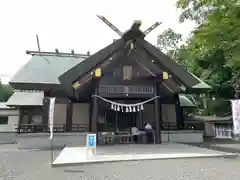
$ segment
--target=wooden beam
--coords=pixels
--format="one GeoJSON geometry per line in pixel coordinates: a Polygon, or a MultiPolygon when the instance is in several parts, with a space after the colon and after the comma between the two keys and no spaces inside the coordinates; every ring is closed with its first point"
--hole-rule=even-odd
{"type": "MultiPolygon", "coordinates": [[[[161,132],[160,125],[161,127],[160,119],[159,104],[159,100],[157,97],[154,101],[155,117],[156,124],[155,139],[156,144],[161,144],[161,132]]],[[[156,84],[155,87],[155,96],[158,96],[158,88],[156,84]]]]}
{"type": "Polygon", "coordinates": [[[71,101],[69,100],[68,99],[66,110],[66,130],[67,132],[71,132],[72,130],[72,126],[73,122],[72,124],[73,109],[73,105],[71,101]]]}
{"type": "Polygon", "coordinates": [[[86,58],[90,56],[87,54],[83,54],[63,53],[62,52],[58,53],[54,52],[38,51],[28,51],[27,49],[26,54],[28,54],[33,56],[35,55],[39,55],[40,52],[40,55],[45,56],[54,56],[67,57],[71,57],[82,58],[86,58]]]}
{"type": "Polygon", "coordinates": [[[180,83],[189,88],[199,83],[199,81],[195,78],[183,67],[178,64],[173,60],[161,51],[146,41],[144,40],[137,40],[136,44],[137,43],[138,44],[153,57],[156,59],[159,64],[167,70],[165,71],[171,72],[171,73],[180,83]]]}
{"type": "Polygon", "coordinates": [[[135,48],[136,46],[136,50],[135,51],[134,49],[133,56],[136,56],[137,60],[144,64],[149,70],[150,68],[151,73],[155,73],[157,75],[163,80],[162,82],[167,89],[172,92],[176,93],[183,92],[183,90],[179,87],[181,86],[181,82],[177,80],[174,76],[169,75],[169,74],[155,59],[155,58],[150,55],[147,51],[143,49],[139,43],[136,43],[135,48]],[[164,81],[164,76],[167,77],[164,81]],[[134,54],[135,53],[136,51],[136,54],[134,54]]]}
{"type": "Polygon", "coordinates": [[[75,83],[80,84],[75,90],[77,90],[79,94],[79,92],[86,87],[86,84],[91,84],[92,81],[94,81],[94,88],[98,84],[101,78],[110,71],[112,71],[113,68],[118,65],[117,62],[124,56],[126,52],[124,48],[123,48],[111,58],[108,58],[110,59],[104,61],[103,63],[96,67],[95,66],[95,71],[88,72],[88,73],[78,79],[75,83]],[[101,74],[101,77],[97,77],[93,76],[95,75],[98,74],[98,76],[101,74]],[[99,75],[99,73],[99,69],[101,69],[101,71],[99,75]],[[96,70],[98,71],[96,74],[96,70]]]}
{"type": "Polygon", "coordinates": [[[65,73],[59,77],[59,80],[65,90],[66,91],[67,91],[69,95],[72,95],[72,83],[79,77],[81,77],[94,69],[100,64],[107,59],[111,58],[115,52],[116,52],[123,47],[124,47],[124,43],[125,43],[123,39],[119,39],[108,46],[99,51],[78,64],[65,73]]]}

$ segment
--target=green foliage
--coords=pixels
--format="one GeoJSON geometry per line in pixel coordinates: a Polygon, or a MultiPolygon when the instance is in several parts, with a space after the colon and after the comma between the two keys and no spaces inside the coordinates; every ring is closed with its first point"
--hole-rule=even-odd
{"type": "MultiPolygon", "coordinates": [[[[190,70],[215,87],[214,92],[221,96],[226,94],[220,90],[225,89],[229,97],[229,90],[237,83],[236,80],[240,77],[238,72],[240,71],[240,6],[238,5],[236,0],[214,0],[216,1],[208,0],[193,0],[189,1],[179,0],[177,5],[185,11],[191,11],[191,13],[198,12],[200,9],[205,12],[204,19],[206,20],[200,24],[193,33],[187,44],[182,51],[185,51],[184,54],[180,53],[181,58],[184,58],[190,70]]],[[[199,18],[193,19],[198,22],[199,18]]],[[[230,90],[231,97],[233,95],[230,90]]]]}
{"type": "Polygon", "coordinates": [[[0,102],[6,102],[13,93],[13,89],[8,85],[5,85],[1,83],[1,80],[0,83],[0,102]]]}
{"type": "MultiPolygon", "coordinates": [[[[186,66],[188,70],[195,74],[207,83],[213,87],[211,93],[206,98],[210,99],[214,96],[217,100],[207,100],[208,107],[201,113],[205,115],[221,115],[229,112],[230,106],[226,101],[228,99],[234,98],[234,95],[240,84],[240,0],[177,0],[177,7],[182,10],[182,13],[178,19],[182,22],[187,19],[195,21],[197,26],[185,44],[178,49],[175,56],[176,61],[186,66]]],[[[201,102],[200,104],[201,108],[203,106],[201,102]]],[[[200,101],[203,98],[199,98],[200,101]]]]}
{"type": "Polygon", "coordinates": [[[182,40],[182,35],[174,32],[173,30],[169,28],[170,29],[165,30],[162,34],[158,35],[157,40],[157,47],[160,49],[168,52],[176,49],[177,47],[178,49],[179,44],[182,40]]]}

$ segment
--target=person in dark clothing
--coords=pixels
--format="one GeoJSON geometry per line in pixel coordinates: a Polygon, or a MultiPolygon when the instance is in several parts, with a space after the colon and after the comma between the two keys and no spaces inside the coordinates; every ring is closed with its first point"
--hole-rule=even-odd
{"type": "Polygon", "coordinates": [[[154,142],[153,133],[153,131],[152,127],[150,123],[146,123],[145,128],[144,128],[146,133],[147,143],[149,143],[149,144],[154,142]]]}

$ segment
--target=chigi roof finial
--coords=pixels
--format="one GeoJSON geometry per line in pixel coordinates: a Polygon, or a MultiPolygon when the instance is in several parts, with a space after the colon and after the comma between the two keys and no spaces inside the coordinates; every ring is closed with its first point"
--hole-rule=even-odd
{"type": "Polygon", "coordinates": [[[55,48],[55,51],[58,55],[59,53],[59,52],[58,48],[55,48]]]}

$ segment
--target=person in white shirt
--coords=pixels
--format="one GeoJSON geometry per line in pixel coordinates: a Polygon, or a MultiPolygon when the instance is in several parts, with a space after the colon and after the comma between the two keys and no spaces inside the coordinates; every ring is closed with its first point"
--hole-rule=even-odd
{"type": "Polygon", "coordinates": [[[138,137],[140,134],[140,132],[137,127],[132,127],[131,129],[131,133],[133,136],[133,140],[135,143],[138,142],[138,137]]]}
{"type": "Polygon", "coordinates": [[[152,130],[152,127],[150,123],[147,123],[145,126],[145,130],[152,130]]]}

